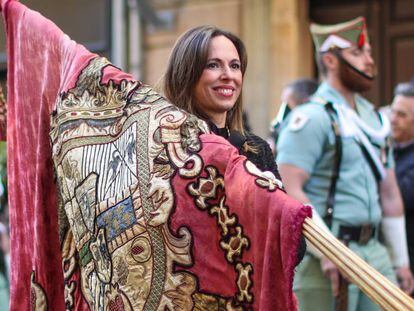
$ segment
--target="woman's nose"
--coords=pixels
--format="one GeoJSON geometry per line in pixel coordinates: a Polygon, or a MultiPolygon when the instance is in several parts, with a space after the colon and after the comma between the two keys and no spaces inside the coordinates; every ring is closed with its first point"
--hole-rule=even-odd
{"type": "Polygon", "coordinates": [[[228,66],[223,66],[222,69],[221,74],[221,78],[224,79],[231,79],[233,77],[233,73],[230,67],[228,66]]]}

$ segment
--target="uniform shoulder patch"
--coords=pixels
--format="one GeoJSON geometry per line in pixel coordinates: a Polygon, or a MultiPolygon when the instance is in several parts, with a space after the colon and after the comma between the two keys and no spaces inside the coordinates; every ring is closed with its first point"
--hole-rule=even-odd
{"type": "Polygon", "coordinates": [[[298,131],[302,129],[306,124],[309,120],[309,117],[304,113],[303,112],[295,111],[293,114],[288,126],[289,130],[294,131],[298,131]]]}

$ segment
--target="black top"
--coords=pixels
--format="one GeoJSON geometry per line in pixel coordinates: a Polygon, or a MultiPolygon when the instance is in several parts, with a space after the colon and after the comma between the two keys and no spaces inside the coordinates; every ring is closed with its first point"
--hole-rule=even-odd
{"type": "Polygon", "coordinates": [[[396,146],[394,147],[395,169],[397,179],[401,192],[404,204],[406,215],[410,217],[414,217],[414,152],[414,141],[413,143],[403,147],[396,146]]]}
{"type": "Polygon", "coordinates": [[[414,201],[414,142],[403,147],[399,146],[394,146],[395,169],[397,181],[400,189],[405,209],[407,241],[410,260],[410,265],[413,272],[414,270],[414,201]]]}
{"type": "MultiPolygon", "coordinates": [[[[212,132],[228,140],[232,145],[238,149],[240,154],[246,156],[247,159],[257,166],[260,170],[272,172],[276,178],[281,179],[273,154],[268,143],[260,137],[248,132],[246,132],[245,136],[236,131],[231,131],[227,128],[218,128],[213,123],[208,123],[212,132]],[[249,146],[254,148],[255,152],[248,150],[247,152],[243,146],[247,142],[249,146]]],[[[297,264],[301,263],[306,251],[306,242],[302,233],[297,255],[298,259],[297,264]]]]}
{"type": "Polygon", "coordinates": [[[244,137],[240,132],[227,130],[229,128],[218,128],[213,124],[210,123],[209,125],[213,133],[222,137],[229,141],[232,145],[238,149],[240,154],[246,156],[246,158],[258,167],[262,171],[269,171],[273,173],[277,179],[281,180],[280,174],[279,174],[276,162],[270,147],[268,143],[260,137],[253,134],[247,131],[244,137]],[[245,151],[244,145],[245,143],[254,148],[255,151],[249,150],[245,151]]]}

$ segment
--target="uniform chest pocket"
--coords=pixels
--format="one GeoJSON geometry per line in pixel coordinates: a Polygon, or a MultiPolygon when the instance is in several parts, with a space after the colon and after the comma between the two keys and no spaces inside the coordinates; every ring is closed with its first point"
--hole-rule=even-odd
{"type": "MultiPolygon", "coordinates": [[[[354,137],[341,137],[342,145],[341,169],[355,169],[358,165],[363,157],[362,151],[360,147],[354,137]]],[[[328,137],[328,148],[332,154],[333,157],[335,157],[336,148],[335,135],[331,132],[328,137]]]]}
{"type": "Polygon", "coordinates": [[[363,158],[363,156],[361,148],[353,137],[344,137],[346,138],[342,138],[342,142],[343,146],[342,151],[342,161],[341,165],[345,165],[345,167],[351,167],[356,168],[356,166],[363,158]]]}

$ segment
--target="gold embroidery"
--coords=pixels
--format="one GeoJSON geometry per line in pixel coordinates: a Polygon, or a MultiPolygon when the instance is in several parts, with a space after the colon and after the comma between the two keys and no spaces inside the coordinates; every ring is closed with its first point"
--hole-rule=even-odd
{"type": "Polygon", "coordinates": [[[220,246],[225,252],[227,261],[234,265],[236,271],[238,271],[238,278],[236,282],[238,290],[238,294],[233,299],[227,300],[221,300],[217,298],[202,294],[197,294],[193,296],[195,300],[195,310],[223,309],[228,310],[242,310],[241,304],[251,304],[253,301],[253,296],[250,292],[252,286],[251,275],[254,269],[250,263],[241,263],[243,250],[249,247],[249,240],[243,233],[243,229],[237,222],[236,215],[229,215],[229,207],[225,205],[226,196],[222,195],[217,206],[211,203],[219,199],[218,187],[225,189],[224,181],[222,177],[218,175],[217,169],[211,166],[204,168],[207,173],[207,177],[199,177],[197,181],[188,185],[188,189],[191,195],[195,197],[196,206],[201,210],[210,212],[209,214],[215,216],[217,223],[222,228],[220,246]]]}
{"type": "Polygon", "coordinates": [[[217,219],[217,223],[221,226],[222,230],[222,235],[227,235],[229,231],[229,226],[236,224],[236,220],[237,221],[235,216],[231,216],[231,218],[228,214],[228,208],[224,205],[225,199],[225,197],[222,197],[219,202],[219,206],[215,206],[210,209],[209,212],[212,215],[216,215],[217,219]]]}
{"type": "Polygon", "coordinates": [[[283,189],[283,185],[281,181],[276,178],[270,171],[263,172],[258,169],[253,163],[247,160],[245,163],[245,165],[247,172],[256,177],[257,177],[255,181],[257,185],[268,190],[272,192],[279,188],[283,189]]]}
{"type": "Polygon", "coordinates": [[[208,166],[206,170],[208,174],[207,178],[199,178],[198,186],[199,187],[195,188],[194,184],[190,184],[188,189],[189,189],[190,194],[196,197],[196,204],[200,209],[205,210],[208,206],[205,200],[216,198],[217,194],[218,187],[224,188],[224,181],[222,177],[217,177],[217,171],[214,167],[208,166]]]}
{"type": "Polygon", "coordinates": [[[250,302],[252,301],[253,297],[249,292],[249,290],[252,285],[252,283],[250,279],[250,275],[252,272],[252,266],[249,264],[244,265],[240,263],[239,262],[236,266],[236,270],[238,271],[238,277],[237,284],[239,291],[238,296],[237,294],[237,299],[241,302],[245,301],[250,302]]]}
{"type": "Polygon", "coordinates": [[[133,242],[131,246],[131,254],[135,261],[139,263],[141,263],[145,262],[149,260],[151,255],[151,247],[149,242],[147,238],[143,237],[137,237],[133,242]]]}
{"type": "Polygon", "coordinates": [[[133,309],[130,302],[125,294],[125,293],[120,290],[118,285],[113,286],[111,285],[109,289],[105,292],[105,296],[107,299],[107,310],[118,310],[129,311],[133,311],[133,309]]]}
{"type": "Polygon", "coordinates": [[[242,254],[243,248],[249,247],[249,242],[247,238],[243,236],[242,232],[242,228],[239,226],[235,227],[236,234],[231,236],[228,242],[220,241],[220,245],[226,252],[226,257],[229,262],[233,263],[234,261],[234,257],[238,257],[242,254]]]}
{"type": "Polygon", "coordinates": [[[33,270],[31,274],[30,291],[30,310],[33,311],[46,311],[48,308],[47,298],[43,289],[35,280],[35,273],[33,270]]]}
{"type": "Polygon", "coordinates": [[[173,310],[192,310],[194,306],[193,299],[191,295],[195,292],[196,288],[196,282],[195,277],[187,273],[183,273],[182,276],[183,278],[181,284],[177,286],[175,290],[169,290],[165,292],[165,295],[172,300],[173,304],[173,310]]]}
{"type": "Polygon", "coordinates": [[[76,283],[70,280],[77,266],[76,263],[76,259],[75,255],[76,249],[75,243],[73,237],[72,231],[70,229],[66,234],[63,242],[62,251],[62,267],[64,275],[65,286],[64,290],[65,296],[65,305],[67,310],[73,310],[74,306],[74,294],[76,287],[76,283]]]}

